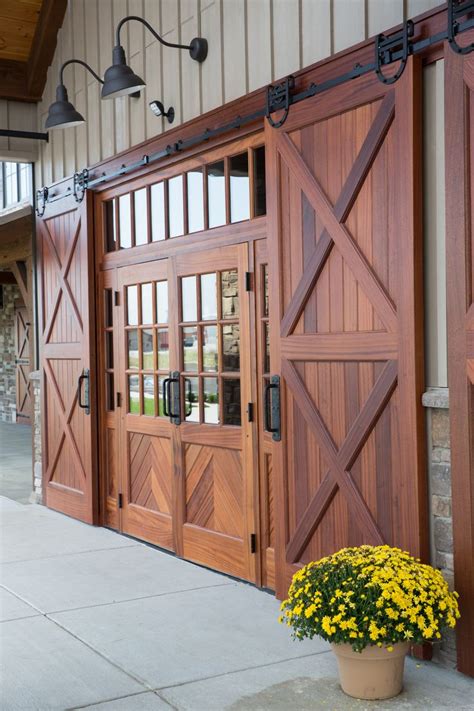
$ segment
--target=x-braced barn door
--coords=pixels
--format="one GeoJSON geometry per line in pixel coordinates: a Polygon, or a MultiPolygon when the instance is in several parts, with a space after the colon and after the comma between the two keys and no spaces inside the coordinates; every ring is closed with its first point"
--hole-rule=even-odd
{"type": "Polygon", "coordinates": [[[95,368],[93,315],[94,273],[92,266],[92,244],[91,196],[87,192],[80,206],[71,197],[48,206],[44,217],[37,220],[37,236],[40,262],[39,267],[41,292],[40,302],[42,391],[43,475],[43,491],[48,506],[89,523],[95,522],[97,501],[95,489],[95,399],[95,368]]]}
{"type": "Polygon", "coordinates": [[[16,376],[16,419],[17,423],[29,424],[31,415],[31,384],[29,379],[30,367],[30,331],[31,331],[28,313],[27,306],[19,305],[15,307],[15,354],[16,376]]]}
{"type": "Polygon", "coordinates": [[[269,216],[271,370],[281,378],[280,394],[275,386],[269,393],[270,406],[281,395],[281,442],[273,442],[276,495],[276,557],[277,595],[285,595],[291,573],[300,565],[348,545],[390,543],[410,550],[415,555],[427,556],[427,534],[421,401],[423,384],[422,283],[421,260],[419,143],[420,69],[411,61],[402,78],[393,87],[380,84],[374,76],[366,76],[292,108],[288,120],[279,131],[266,126],[267,164],[267,200],[269,216]]]}

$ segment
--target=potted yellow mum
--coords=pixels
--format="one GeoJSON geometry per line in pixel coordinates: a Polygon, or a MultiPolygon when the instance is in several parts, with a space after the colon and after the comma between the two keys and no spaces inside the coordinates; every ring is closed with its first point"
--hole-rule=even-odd
{"type": "Polygon", "coordinates": [[[459,615],[456,592],[451,592],[441,573],[397,548],[364,545],[356,548],[346,548],[317,562],[311,562],[295,574],[286,600],[282,603],[280,621],[292,628],[295,639],[312,638],[317,635],[330,642],[337,657],[341,687],[346,694],[360,699],[386,699],[397,695],[402,690],[404,661],[411,645],[440,641],[444,629],[454,626],[459,615]]]}

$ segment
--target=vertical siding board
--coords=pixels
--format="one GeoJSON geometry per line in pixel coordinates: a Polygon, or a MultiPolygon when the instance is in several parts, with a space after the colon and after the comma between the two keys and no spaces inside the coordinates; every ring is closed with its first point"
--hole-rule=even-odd
{"type": "MultiPolygon", "coordinates": [[[[157,135],[161,133],[163,129],[163,119],[156,117],[148,107],[149,102],[156,99],[162,100],[162,88],[160,66],[160,45],[157,40],[145,47],[145,72],[147,85],[145,90],[146,112],[146,135],[147,139],[157,135]]],[[[169,108],[167,103],[166,108],[169,108]]]]}
{"type": "Polygon", "coordinates": [[[222,72],[222,46],[221,23],[221,4],[220,0],[216,0],[201,10],[201,28],[202,36],[209,39],[209,53],[207,59],[202,65],[202,111],[205,112],[217,107],[223,103],[223,96],[222,85],[223,81],[222,72]]]}
{"type": "MultiPolygon", "coordinates": [[[[63,62],[72,57],[75,57],[74,44],[73,16],[69,8],[65,16],[62,29],[61,42],[62,60],[63,62]]],[[[64,170],[66,176],[74,173],[77,167],[76,160],[76,134],[74,129],[68,129],[64,131],[64,170]]],[[[67,85],[70,98],[75,96],[75,77],[74,73],[70,68],[69,72],[67,85]]]]}
{"type": "Polygon", "coordinates": [[[404,4],[403,0],[368,0],[367,15],[368,13],[368,33],[369,37],[381,32],[383,32],[390,28],[403,22],[404,10],[404,4]]]}
{"type": "Polygon", "coordinates": [[[334,46],[334,52],[338,52],[362,41],[365,39],[365,0],[334,0],[333,5],[333,12],[334,24],[333,28],[334,46]]]}
{"type": "MultiPolygon", "coordinates": [[[[112,99],[106,100],[114,103],[115,119],[115,152],[120,152],[130,147],[130,113],[129,102],[132,100],[127,96],[116,99],[112,99]]],[[[113,23],[114,33],[116,27],[120,20],[128,14],[127,4],[126,0],[113,0],[112,6],[113,12],[113,23]]],[[[129,22],[121,29],[121,43],[125,50],[126,56],[129,57],[129,22]]]]}
{"type": "Polygon", "coordinates": [[[439,0],[407,0],[407,19],[412,18],[433,8],[442,4],[439,0]]]}
{"type": "MultiPolygon", "coordinates": [[[[3,121],[0,114],[0,126],[6,126],[8,125],[17,130],[36,131],[36,116],[37,110],[35,104],[25,104],[18,102],[8,102],[8,117],[3,121]]],[[[8,148],[14,154],[17,152],[25,152],[34,154],[38,150],[37,142],[26,139],[19,139],[11,138],[8,142],[8,148]]]]}
{"type": "Polygon", "coordinates": [[[273,74],[273,79],[278,79],[298,70],[300,66],[300,5],[299,0],[273,0],[273,59],[274,63],[273,74]]]}
{"type": "MultiPolygon", "coordinates": [[[[135,73],[146,82],[147,80],[145,75],[144,38],[145,33],[153,37],[145,27],[140,23],[132,20],[129,24],[129,51],[130,65],[135,73]]],[[[135,145],[145,140],[145,111],[147,107],[145,100],[145,95],[143,91],[138,99],[131,99],[129,104],[130,114],[131,145],[135,145]]],[[[144,11],[143,0],[129,0],[128,7],[129,14],[144,17],[144,11]]]]}
{"type": "MultiPolygon", "coordinates": [[[[181,66],[181,90],[182,120],[187,121],[199,115],[201,111],[201,65],[190,58],[188,53],[184,52],[182,57],[181,66]]],[[[183,43],[187,44],[195,37],[200,35],[198,5],[197,0],[185,0],[181,5],[181,38],[183,43]]]]}
{"type": "Polygon", "coordinates": [[[223,0],[223,38],[224,60],[224,101],[230,101],[244,95],[246,91],[246,84],[247,68],[246,64],[245,11],[245,0],[223,0]]]}
{"type": "MultiPolygon", "coordinates": [[[[101,30],[99,46],[99,70],[102,77],[107,69],[112,63],[112,53],[114,42],[115,24],[113,21],[112,0],[100,0],[98,7],[99,12],[98,21],[101,30]]],[[[107,158],[113,155],[115,151],[115,109],[113,100],[100,100],[101,126],[101,152],[102,158],[107,158]]]]}
{"type": "Polygon", "coordinates": [[[312,0],[302,0],[302,18],[301,22],[302,32],[302,63],[304,67],[330,56],[331,52],[331,13],[330,0],[320,0],[316,3],[312,0]]]}
{"type": "MultiPolygon", "coordinates": [[[[180,64],[183,55],[186,68],[188,62],[192,61],[185,51],[178,50],[173,48],[163,47],[162,52],[163,82],[163,93],[162,97],[152,97],[161,99],[165,105],[166,110],[171,104],[175,110],[175,125],[181,122],[181,116],[182,108],[180,98],[180,64]]],[[[180,43],[179,6],[178,2],[164,2],[162,6],[162,18],[163,36],[166,41],[173,43],[180,43]]],[[[162,126],[165,130],[171,125],[165,120],[162,126]]]]}
{"type": "Polygon", "coordinates": [[[270,0],[247,0],[247,26],[248,48],[248,71],[249,83],[248,90],[252,91],[265,85],[272,81],[272,56],[271,33],[271,11],[270,0]]]}

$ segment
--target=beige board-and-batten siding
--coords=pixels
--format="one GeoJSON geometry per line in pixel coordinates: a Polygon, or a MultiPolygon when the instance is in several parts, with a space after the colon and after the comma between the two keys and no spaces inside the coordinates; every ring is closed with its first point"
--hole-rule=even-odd
{"type": "Polygon", "coordinates": [[[43,100],[38,106],[38,127],[43,128],[49,104],[54,100],[59,68],[62,62],[72,57],[84,59],[102,75],[111,63],[115,26],[126,14],[134,14],[145,18],[170,42],[186,43],[198,34],[209,39],[209,56],[202,65],[192,61],[187,53],[161,46],[140,23],[130,22],[122,30],[122,41],[133,69],[146,81],[147,86],[139,101],[125,97],[114,101],[100,101],[100,84],[80,66],[68,67],[65,72],[65,81],[72,101],[88,121],[85,125],[62,133],[52,132],[50,144],[41,144],[37,176],[37,185],[49,184],[156,135],[168,127],[167,123],[153,115],[147,105],[152,99],[161,99],[166,107],[173,105],[176,112],[175,126],[359,42],[399,23],[406,17],[413,17],[440,4],[437,0],[127,0],[69,0],[54,59],[49,70],[43,100]]]}

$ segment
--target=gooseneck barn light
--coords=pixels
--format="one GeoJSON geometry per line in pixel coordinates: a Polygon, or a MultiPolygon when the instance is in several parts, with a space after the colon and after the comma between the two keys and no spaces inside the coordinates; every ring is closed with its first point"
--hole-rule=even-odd
{"type": "Polygon", "coordinates": [[[176,44],[168,42],[161,37],[146,20],[138,16],[127,16],[119,22],[116,32],[116,44],[113,50],[113,64],[105,73],[103,86],[101,95],[104,100],[137,93],[146,86],[145,82],[127,65],[124,49],[120,42],[120,31],[125,23],[134,20],[142,23],[160,43],[168,47],[189,50],[191,58],[201,63],[206,59],[208,51],[208,44],[205,38],[194,38],[189,45],[176,44]]]}
{"type": "Polygon", "coordinates": [[[75,108],[73,104],[69,101],[66,87],[63,80],[64,69],[69,65],[75,63],[83,66],[101,83],[103,83],[102,79],[96,74],[88,64],[81,60],[72,59],[63,63],[60,70],[60,82],[56,90],[56,101],[50,105],[47,118],[45,124],[45,129],[56,129],[77,126],[85,122],[84,118],[75,108]]]}

